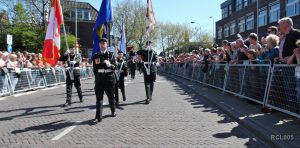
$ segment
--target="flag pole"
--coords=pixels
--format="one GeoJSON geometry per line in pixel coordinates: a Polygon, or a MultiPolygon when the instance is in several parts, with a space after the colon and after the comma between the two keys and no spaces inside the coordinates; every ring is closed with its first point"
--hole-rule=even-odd
{"type": "Polygon", "coordinates": [[[76,56],[78,52],[77,49],[78,51],[77,47],[77,43],[78,41],[77,42],[78,36],[77,28],[78,30],[77,23],[78,16],[77,13],[77,0],[75,0],[75,54],[76,56]]]}
{"type": "Polygon", "coordinates": [[[69,48],[68,44],[66,31],[64,22],[63,21],[63,25],[64,35],[65,37],[66,49],[69,50],[69,48]]]}

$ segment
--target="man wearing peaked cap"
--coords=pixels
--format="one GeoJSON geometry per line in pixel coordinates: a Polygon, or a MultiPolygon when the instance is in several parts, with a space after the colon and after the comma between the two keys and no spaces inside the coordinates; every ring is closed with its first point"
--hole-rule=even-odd
{"type": "Polygon", "coordinates": [[[113,52],[109,52],[107,48],[108,44],[107,42],[108,42],[106,38],[101,38],[100,41],[99,45],[100,47],[100,51],[95,54],[92,59],[93,61],[93,69],[95,77],[95,85],[94,89],[96,96],[96,113],[95,120],[94,118],[91,122],[92,125],[98,124],[97,123],[102,121],[103,103],[104,92],[105,92],[108,98],[109,104],[111,111],[111,116],[114,117],[116,116],[115,109],[115,102],[114,93],[116,82],[116,78],[114,73],[116,68],[116,63],[115,59],[114,54],[113,52]]]}
{"type": "Polygon", "coordinates": [[[139,61],[141,61],[143,74],[144,76],[144,82],[146,94],[146,104],[149,104],[152,99],[153,90],[154,88],[154,83],[156,80],[156,76],[157,70],[156,63],[158,59],[157,57],[157,53],[153,50],[151,45],[152,43],[151,41],[147,41],[146,44],[146,48],[142,50],[140,50],[136,53],[139,55],[139,61]]]}

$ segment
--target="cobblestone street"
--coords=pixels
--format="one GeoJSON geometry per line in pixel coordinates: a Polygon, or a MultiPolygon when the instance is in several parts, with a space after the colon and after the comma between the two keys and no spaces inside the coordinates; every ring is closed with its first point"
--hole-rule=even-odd
{"type": "MultiPolygon", "coordinates": [[[[64,85],[37,91],[22,95],[17,95],[5,98],[1,100],[0,123],[0,143],[1,147],[104,147],[123,147],[134,146],[138,147],[161,146],[173,147],[186,146],[192,146],[201,147],[205,146],[222,147],[265,147],[265,145],[252,134],[228,116],[183,85],[169,80],[160,75],[155,85],[153,100],[149,105],[144,104],[145,95],[142,76],[138,75],[136,79],[126,81],[127,101],[122,103],[117,112],[118,116],[114,118],[107,116],[111,114],[108,107],[104,107],[104,117],[103,121],[95,126],[90,126],[89,121],[95,117],[95,97],[93,88],[94,84],[92,79],[83,81],[84,103],[79,103],[77,96],[73,96],[74,105],[62,109],[61,104],[65,103],[65,87],[64,85]]],[[[107,105],[107,98],[104,99],[107,105]]]]}

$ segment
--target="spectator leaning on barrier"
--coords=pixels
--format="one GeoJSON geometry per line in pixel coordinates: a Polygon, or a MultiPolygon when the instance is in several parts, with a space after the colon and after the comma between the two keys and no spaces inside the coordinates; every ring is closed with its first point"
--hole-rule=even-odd
{"type": "MultiPolygon", "coordinates": [[[[268,26],[267,32],[267,36],[271,34],[276,35],[278,35],[278,28],[275,26],[270,26],[269,28],[268,26]]],[[[261,41],[263,45],[266,44],[267,44],[266,41],[266,37],[263,37],[262,36],[261,41]]]]}
{"type": "Polygon", "coordinates": [[[298,109],[297,112],[299,115],[300,111],[299,109],[300,105],[300,40],[297,40],[296,45],[299,47],[295,49],[294,48],[294,52],[293,55],[289,58],[288,63],[288,64],[293,62],[296,57],[297,65],[297,67],[295,69],[296,87],[296,92],[297,90],[296,94],[297,102],[296,108],[298,109]]]}
{"type": "Polygon", "coordinates": [[[258,42],[258,37],[256,33],[250,33],[250,35],[248,37],[249,43],[250,41],[249,49],[255,49],[256,51],[257,53],[259,49],[260,50],[262,47],[258,42]]]}
{"type": "Polygon", "coordinates": [[[230,55],[231,60],[230,63],[232,64],[237,63],[238,58],[237,53],[238,53],[238,49],[236,45],[236,44],[235,40],[234,42],[231,42],[230,47],[231,47],[231,51],[232,51],[230,55]]]}
{"type": "Polygon", "coordinates": [[[236,47],[238,48],[237,55],[237,62],[248,63],[248,58],[246,54],[248,50],[248,48],[244,43],[242,39],[237,39],[236,42],[236,47]]]}
{"type": "Polygon", "coordinates": [[[266,63],[263,61],[270,61],[272,64],[274,61],[274,59],[279,57],[279,51],[278,47],[279,41],[279,37],[273,34],[271,34],[266,37],[266,41],[267,45],[266,44],[266,49],[259,57],[259,59],[263,62],[261,63],[266,63]]]}
{"type": "Polygon", "coordinates": [[[225,63],[227,62],[227,57],[223,48],[222,47],[218,47],[217,49],[218,59],[216,62],[217,63],[222,63],[220,64],[225,63]]]}
{"type": "Polygon", "coordinates": [[[27,54],[25,64],[25,68],[32,68],[35,66],[31,63],[32,57],[32,56],[27,54]]]}
{"type": "Polygon", "coordinates": [[[300,56],[299,58],[300,54],[300,39],[296,41],[297,48],[294,49],[293,53],[289,58],[287,62],[287,64],[293,64],[296,59],[298,65],[300,65],[300,56]]]}
{"type": "Polygon", "coordinates": [[[270,26],[267,31],[268,33],[268,35],[273,34],[273,35],[277,35],[278,33],[278,27],[274,26],[270,26]]]}
{"type": "Polygon", "coordinates": [[[293,54],[293,50],[298,47],[295,44],[298,39],[300,39],[300,31],[296,29],[293,28],[293,21],[291,18],[287,17],[283,18],[278,21],[279,25],[280,33],[282,34],[282,38],[280,42],[279,53],[279,60],[284,63],[286,63],[290,55],[291,56],[293,54]]]}
{"type": "Polygon", "coordinates": [[[7,64],[7,68],[15,72],[16,73],[10,73],[10,79],[12,83],[12,85],[11,85],[13,92],[15,89],[16,85],[18,81],[18,78],[20,78],[20,66],[18,61],[17,56],[16,54],[11,54],[10,57],[9,62],[7,64]]]}
{"type": "Polygon", "coordinates": [[[255,49],[249,49],[247,53],[248,61],[249,59],[249,64],[258,64],[257,53],[255,49]]]}
{"type": "Polygon", "coordinates": [[[233,53],[234,53],[231,47],[231,43],[228,42],[224,49],[226,57],[226,62],[229,63],[230,62],[232,57],[233,57],[233,53]]]}

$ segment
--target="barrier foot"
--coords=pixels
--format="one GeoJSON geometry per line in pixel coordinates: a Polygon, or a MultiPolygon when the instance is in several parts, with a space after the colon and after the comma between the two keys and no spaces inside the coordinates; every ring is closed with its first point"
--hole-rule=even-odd
{"type": "Polygon", "coordinates": [[[272,111],[272,109],[267,107],[262,107],[261,110],[261,112],[266,113],[271,113],[272,111]]]}

